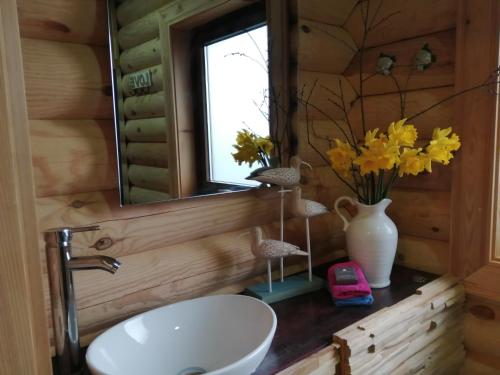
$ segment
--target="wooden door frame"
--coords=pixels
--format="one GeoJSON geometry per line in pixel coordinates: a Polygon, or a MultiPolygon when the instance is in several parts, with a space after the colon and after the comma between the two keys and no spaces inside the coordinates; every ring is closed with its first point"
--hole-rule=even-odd
{"type": "Polygon", "coordinates": [[[0,345],[0,374],[48,375],[52,373],[49,346],[48,333],[43,294],[35,195],[30,145],[30,138],[23,70],[21,47],[16,0],[1,0],[0,5],[0,243],[0,335],[2,339],[0,345]]]}

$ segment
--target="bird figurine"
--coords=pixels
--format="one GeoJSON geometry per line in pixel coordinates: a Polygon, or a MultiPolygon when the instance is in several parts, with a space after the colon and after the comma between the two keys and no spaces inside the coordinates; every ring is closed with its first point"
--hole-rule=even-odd
{"type": "MultiPolygon", "coordinates": [[[[284,194],[290,191],[285,189],[299,184],[301,176],[300,169],[301,165],[305,165],[312,170],[312,166],[304,161],[298,156],[293,156],[290,160],[290,167],[271,168],[263,167],[265,168],[260,168],[252,172],[246,179],[280,186],[282,188],[278,191],[281,195],[281,210],[280,217],[281,225],[280,240],[284,242],[284,194]]],[[[284,272],[283,258],[280,258],[280,264],[281,282],[284,281],[283,271],[284,272]]]]}
{"type": "Polygon", "coordinates": [[[311,250],[310,239],[309,218],[312,217],[328,213],[329,211],[326,206],[320,203],[302,198],[302,192],[300,186],[296,186],[292,188],[292,208],[291,210],[294,215],[305,218],[306,226],[306,232],[308,261],[308,265],[309,281],[312,281],[312,269],[311,250]]]}
{"type": "Polygon", "coordinates": [[[286,242],[270,239],[263,240],[262,230],[259,226],[255,226],[249,233],[251,237],[251,252],[258,258],[263,258],[267,259],[269,293],[272,293],[271,263],[271,259],[281,258],[294,255],[307,256],[308,254],[295,245],[286,242]]]}
{"type": "Polygon", "coordinates": [[[252,172],[246,179],[276,185],[283,187],[289,187],[297,185],[300,181],[301,174],[300,171],[301,164],[305,165],[312,170],[311,165],[305,162],[298,156],[293,156],[290,161],[290,167],[270,168],[260,168],[252,172]]]}

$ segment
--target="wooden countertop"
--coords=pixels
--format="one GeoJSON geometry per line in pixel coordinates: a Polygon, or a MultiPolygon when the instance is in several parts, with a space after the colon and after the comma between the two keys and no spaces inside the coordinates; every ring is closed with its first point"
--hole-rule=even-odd
{"type": "MultiPolygon", "coordinates": [[[[395,265],[391,276],[392,284],[386,288],[373,290],[374,304],[369,306],[343,307],[339,308],[334,306],[330,294],[326,289],[299,296],[271,304],[278,318],[278,325],[274,339],[267,355],[254,374],[259,375],[269,375],[274,374],[286,368],[332,343],[332,335],[336,332],[365,317],[385,307],[390,306],[415,293],[416,289],[438,277],[435,275],[395,265]]],[[[313,273],[326,279],[326,273],[330,264],[316,267],[313,273]]]]}

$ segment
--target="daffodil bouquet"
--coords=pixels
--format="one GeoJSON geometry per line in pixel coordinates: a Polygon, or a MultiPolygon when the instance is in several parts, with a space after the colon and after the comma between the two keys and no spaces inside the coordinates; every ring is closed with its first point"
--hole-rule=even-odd
{"type": "Polygon", "coordinates": [[[274,146],[269,136],[265,137],[259,136],[253,132],[246,129],[244,129],[237,132],[236,143],[233,147],[237,150],[232,155],[235,161],[240,165],[243,163],[248,163],[251,168],[256,161],[263,167],[268,167],[272,166],[272,154],[274,146]]]}
{"type": "Polygon", "coordinates": [[[406,118],[390,124],[386,132],[381,132],[377,129],[367,131],[362,142],[356,143],[349,139],[345,141],[334,139],[336,145],[327,152],[333,171],[357,196],[360,202],[367,204],[375,204],[385,198],[397,178],[407,175],[415,176],[424,172],[432,173],[432,163],[448,165],[454,154],[461,146],[458,135],[452,132],[452,127],[444,129],[435,128],[431,140],[421,147],[417,147],[418,133],[414,125],[406,123],[406,118]]]}

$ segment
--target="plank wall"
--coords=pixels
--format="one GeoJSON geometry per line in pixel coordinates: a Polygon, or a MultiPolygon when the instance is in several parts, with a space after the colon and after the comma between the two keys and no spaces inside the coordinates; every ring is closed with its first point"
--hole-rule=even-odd
{"type": "MultiPolygon", "coordinates": [[[[75,274],[81,331],[88,339],[104,328],[132,314],[175,301],[221,291],[236,291],[264,271],[264,264],[255,260],[250,251],[248,238],[237,236],[253,225],[263,225],[269,235],[277,236],[277,195],[272,191],[239,193],[218,197],[209,197],[136,207],[119,208],[115,159],[104,0],[18,0],[34,169],[36,181],[38,217],[41,230],[63,225],[74,226],[100,224],[102,231],[75,235],[74,246],[78,255],[98,253],[118,257],[124,264],[115,276],[99,271],[88,271],[75,274]]],[[[435,175],[406,180],[392,193],[393,203],[390,213],[397,223],[401,234],[398,259],[402,264],[440,273],[445,273],[448,261],[450,170],[439,170],[435,175]]],[[[415,107],[441,97],[453,89],[455,3],[451,0],[396,1],[386,0],[383,12],[394,9],[402,11],[390,22],[386,23],[369,42],[373,48],[366,56],[377,56],[380,49],[403,51],[428,40],[444,63],[427,77],[415,81],[410,93],[415,107]]],[[[335,82],[340,74],[347,83],[356,74],[350,67],[355,54],[339,58],[327,33],[338,33],[352,44],[358,40],[355,1],[298,0],[296,33],[298,85],[317,77],[335,82]]],[[[306,197],[318,200],[331,207],[336,197],[345,192],[328,169],[320,163],[306,144],[302,115],[299,109],[295,126],[300,154],[315,165],[314,171],[304,176],[306,197]]],[[[333,213],[312,220],[313,255],[316,262],[336,255],[335,250],[343,247],[343,237],[339,220],[333,213]]],[[[373,118],[387,114],[384,108],[394,102],[394,92],[380,83],[372,86],[367,105],[373,118]]],[[[153,3],[156,8],[161,0],[147,2],[128,0],[134,17],[130,24],[145,22],[150,11],[146,4],[153,3]]],[[[429,115],[433,125],[422,121],[418,125],[430,127],[448,125],[451,114],[446,106],[429,115]]],[[[288,222],[287,240],[303,245],[303,222],[293,219],[288,222]]],[[[329,123],[318,117],[315,122],[321,131],[329,131],[329,123]]],[[[40,254],[44,267],[45,251],[40,236],[40,254]]],[[[48,319],[50,325],[50,305],[46,288],[48,319]]],[[[289,268],[289,272],[303,268],[304,264],[289,268]]],[[[141,42],[132,38],[131,47],[141,42]]],[[[318,100],[327,100],[323,93],[318,100]]],[[[147,41],[155,37],[147,34],[147,41]]]]}
{"type": "MultiPolygon", "coordinates": [[[[321,110],[312,110],[306,115],[305,107],[299,104],[295,130],[299,139],[299,154],[316,167],[311,177],[309,189],[315,191],[317,198],[330,206],[341,193],[348,193],[307,140],[307,116],[309,120],[311,140],[317,150],[325,154],[331,143],[327,138],[340,137],[332,121],[346,122],[345,112],[331,101],[340,104],[338,96],[343,96],[348,118],[360,135],[361,126],[360,103],[358,98],[360,74],[358,48],[362,40],[360,8],[356,0],[298,0],[296,18],[296,71],[298,95],[306,97],[317,83],[309,101],[321,110]]],[[[368,127],[386,129],[389,123],[399,119],[399,96],[392,78],[374,75],[377,59],[380,53],[395,55],[401,67],[395,68],[394,75],[403,88],[408,72],[407,65],[412,63],[415,54],[426,42],[437,56],[437,63],[427,71],[413,73],[404,93],[407,97],[407,114],[412,114],[453,93],[454,79],[456,5],[454,0],[439,0],[405,1],[387,0],[372,0],[368,17],[380,25],[367,37],[362,77],[367,79],[364,86],[366,116],[368,127]]],[[[451,168],[436,167],[433,174],[402,178],[390,194],[393,201],[388,213],[397,224],[400,235],[397,258],[400,264],[432,272],[443,273],[447,272],[449,255],[451,168]]],[[[420,139],[430,139],[434,127],[453,126],[452,103],[446,103],[411,122],[418,128],[420,139]]]]}
{"type": "MultiPolygon", "coordinates": [[[[253,225],[263,225],[268,234],[276,237],[279,232],[276,223],[279,214],[277,194],[273,191],[235,193],[227,196],[209,197],[136,207],[119,208],[107,44],[105,0],[18,0],[19,22],[21,34],[36,187],[38,218],[41,230],[64,225],[75,226],[100,224],[101,231],[75,235],[74,246],[76,255],[101,254],[119,258],[123,265],[115,276],[99,271],[88,271],[75,273],[80,325],[85,342],[100,330],[132,314],[171,302],[216,292],[238,292],[255,277],[264,273],[265,265],[256,261],[250,251],[248,237],[237,237],[253,225]]],[[[340,221],[331,213],[312,222],[314,261],[334,256],[334,250],[343,247],[341,235],[337,236],[340,221]]],[[[303,221],[291,220],[288,226],[287,239],[300,245],[305,242],[303,221]]],[[[144,1],[129,1],[133,13],[140,19],[148,14],[144,1]]],[[[51,326],[49,292],[45,280],[47,319],[51,326]]],[[[46,273],[44,244],[40,235],[40,256],[46,273]]],[[[288,268],[288,272],[304,269],[305,263],[288,268]]]]}

